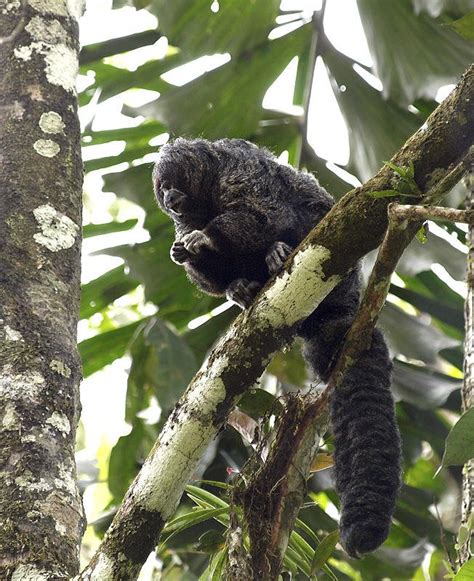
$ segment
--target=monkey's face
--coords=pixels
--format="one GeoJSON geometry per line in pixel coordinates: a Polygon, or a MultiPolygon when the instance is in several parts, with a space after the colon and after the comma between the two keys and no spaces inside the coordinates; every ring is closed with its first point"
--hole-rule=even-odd
{"type": "Polygon", "coordinates": [[[209,143],[202,140],[189,141],[181,138],[167,144],[161,149],[159,158],[155,165],[153,173],[153,180],[156,199],[161,209],[171,217],[176,224],[202,227],[212,218],[212,191],[216,183],[216,165],[213,152],[209,143]]]}

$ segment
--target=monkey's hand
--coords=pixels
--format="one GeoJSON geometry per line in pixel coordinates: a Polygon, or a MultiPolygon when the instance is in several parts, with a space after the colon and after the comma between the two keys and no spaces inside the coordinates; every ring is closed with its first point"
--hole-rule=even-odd
{"type": "Polygon", "coordinates": [[[273,244],[268,252],[265,260],[269,271],[270,275],[273,275],[279,272],[282,268],[285,262],[293,250],[293,248],[282,241],[278,241],[273,244]]]}
{"type": "Polygon", "coordinates": [[[251,303],[262,286],[256,281],[250,281],[244,278],[239,278],[232,282],[227,289],[226,294],[227,298],[237,304],[242,308],[247,308],[251,303]]]}
{"type": "Polygon", "coordinates": [[[175,241],[172,246],[170,252],[170,256],[172,261],[179,265],[183,264],[190,260],[191,255],[185,247],[182,241],[175,241]]]}
{"type": "Polygon", "coordinates": [[[189,255],[196,256],[204,250],[215,250],[215,246],[213,242],[209,236],[204,232],[200,230],[195,230],[190,233],[184,236],[181,241],[189,255]]]}

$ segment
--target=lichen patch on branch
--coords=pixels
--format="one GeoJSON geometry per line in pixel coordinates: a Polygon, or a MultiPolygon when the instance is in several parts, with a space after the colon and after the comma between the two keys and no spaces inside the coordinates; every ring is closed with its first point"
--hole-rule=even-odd
{"type": "Polygon", "coordinates": [[[46,14],[51,14],[61,16],[69,16],[68,6],[68,2],[65,0],[28,0],[28,4],[39,12],[46,14]]]}
{"type": "Polygon", "coordinates": [[[60,150],[60,146],[55,141],[48,139],[40,139],[34,142],[33,147],[38,154],[49,158],[56,156],[60,150]]]}
{"type": "Polygon", "coordinates": [[[49,111],[42,114],[39,121],[39,125],[41,129],[44,133],[53,134],[64,133],[65,124],[62,119],[61,115],[54,111],[49,111]]]}
{"type": "Polygon", "coordinates": [[[54,85],[63,87],[66,91],[75,92],[76,83],[76,79],[78,71],[78,64],[76,51],[62,44],[51,47],[45,57],[46,69],[46,76],[49,82],[54,85]]]}
{"type": "Polygon", "coordinates": [[[6,365],[0,373],[0,398],[16,399],[29,398],[33,399],[37,397],[41,386],[46,382],[44,378],[38,371],[26,371],[22,373],[14,373],[10,365],[6,365]]]}
{"type": "Polygon", "coordinates": [[[70,433],[71,427],[70,423],[67,417],[63,414],[59,412],[54,411],[51,416],[46,419],[45,423],[50,425],[60,432],[64,436],[70,433]]]}
{"type": "Polygon", "coordinates": [[[16,568],[11,577],[11,581],[47,581],[51,578],[50,573],[35,566],[30,564],[21,564],[16,568]]]}
{"type": "Polygon", "coordinates": [[[257,319],[264,320],[273,327],[290,326],[307,317],[316,307],[312,298],[316,295],[323,298],[342,280],[342,276],[332,275],[326,279],[323,269],[324,263],[331,258],[331,253],[326,247],[315,245],[310,245],[297,253],[294,258],[290,273],[285,271],[276,279],[274,284],[263,294],[263,300],[256,308],[257,319]],[[299,305],[307,303],[306,309],[294,308],[295,305],[299,305]]]}
{"type": "Polygon", "coordinates": [[[54,252],[72,247],[79,232],[79,227],[70,218],[59,212],[50,204],[46,204],[37,208],[33,212],[35,217],[41,229],[41,233],[34,234],[34,240],[39,244],[54,252]]]}

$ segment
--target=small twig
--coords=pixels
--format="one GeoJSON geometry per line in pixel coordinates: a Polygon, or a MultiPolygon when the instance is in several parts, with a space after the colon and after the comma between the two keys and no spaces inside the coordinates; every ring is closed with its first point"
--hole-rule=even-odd
{"type": "Polygon", "coordinates": [[[433,220],[438,219],[461,223],[471,223],[474,219],[474,212],[472,211],[435,206],[403,205],[394,203],[389,205],[388,210],[389,220],[433,220]]]}
{"type": "Polygon", "coordinates": [[[13,30],[9,35],[4,37],[0,37],[0,46],[5,44],[12,43],[16,38],[20,34],[24,28],[26,20],[25,19],[25,0],[21,0],[21,5],[20,9],[21,11],[21,15],[17,24],[13,30]]]}

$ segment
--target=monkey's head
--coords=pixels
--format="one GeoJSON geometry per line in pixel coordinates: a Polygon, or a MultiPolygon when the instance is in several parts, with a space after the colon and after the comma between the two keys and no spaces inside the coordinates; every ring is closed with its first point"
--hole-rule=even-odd
{"type": "Polygon", "coordinates": [[[219,162],[215,151],[210,142],[203,140],[189,140],[178,138],[162,147],[153,171],[153,180],[155,195],[160,208],[172,218],[175,223],[191,223],[196,226],[207,222],[213,212],[213,191],[216,187],[219,162]]]}

